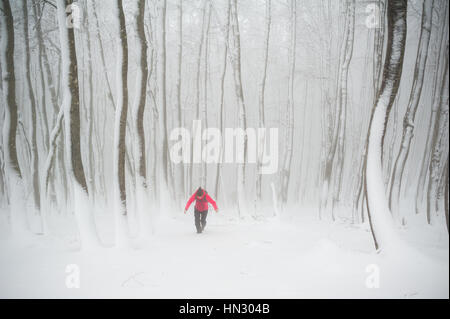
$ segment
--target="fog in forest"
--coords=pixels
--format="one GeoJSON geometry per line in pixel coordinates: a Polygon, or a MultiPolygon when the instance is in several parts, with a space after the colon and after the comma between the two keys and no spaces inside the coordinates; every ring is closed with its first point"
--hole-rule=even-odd
{"type": "Polygon", "coordinates": [[[444,0],[103,0],[0,0],[0,127],[0,297],[77,298],[356,298],[449,298],[448,204],[449,110],[448,81],[449,3],[444,0]],[[192,281],[197,274],[205,278],[200,284],[192,281]]]}

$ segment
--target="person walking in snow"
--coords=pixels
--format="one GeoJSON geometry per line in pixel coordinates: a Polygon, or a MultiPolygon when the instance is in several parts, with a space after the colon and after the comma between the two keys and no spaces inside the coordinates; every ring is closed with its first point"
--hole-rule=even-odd
{"type": "Polygon", "coordinates": [[[184,213],[185,214],[194,200],[196,201],[194,210],[195,220],[195,225],[198,233],[202,233],[206,225],[206,219],[208,211],[208,203],[212,205],[215,211],[218,212],[218,208],[216,202],[208,195],[206,191],[199,187],[195,193],[190,197],[187,203],[185,208],[184,213]]]}

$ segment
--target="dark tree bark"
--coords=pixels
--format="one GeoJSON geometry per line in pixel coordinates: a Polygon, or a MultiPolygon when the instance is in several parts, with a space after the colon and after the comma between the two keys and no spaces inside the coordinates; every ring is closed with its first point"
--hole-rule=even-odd
{"type": "Polygon", "coordinates": [[[367,203],[369,220],[376,249],[385,247],[393,237],[394,230],[391,224],[389,208],[387,198],[379,191],[384,190],[384,184],[382,170],[382,158],[383,143],[385,135],[387,122],[392,105],[397,94],[401,78],[405,47],[407,27],[407,0],[388,0],[387,16],[388,22],[388,34],[386,55],[384,65],[383,78],[377,100],[373,108],[369,126],[367,141],[367,152],[365,166],[365,191],[367,199],[367,203]]]}

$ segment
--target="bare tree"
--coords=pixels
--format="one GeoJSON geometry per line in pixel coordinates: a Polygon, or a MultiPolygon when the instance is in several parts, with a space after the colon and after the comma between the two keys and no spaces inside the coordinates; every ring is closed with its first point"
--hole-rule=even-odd
{"type": "MultiPolygon", "coordinates": [[[[265,94],[267,74],[268,62],[269,48],[269,44],[271,25],[271,0],[265,0],[265,9],[266,13],[265,18],[264,48],[263,55],[263,70],[260,84],[259,85],[259,127],[264,129],[265,125],[265,94]]],[[[264,149],[265,143],[265,138],[264,138],[258,142],[258,156],[256,184],[256,200],[257,202],[261,201],[262,185],[262,175],[260,171],[262,166],[262,157],[264,149]]]]}
{"type": "Polygon", "coordinates": [[[368,213],[370,223],[376,249],[383,249],[391,243],[396,237],[391,218],[387,199],[385,196],[385,189],[382,171],[382,155],[383,143],[386,130],[386,123],[394,100],[397,94],[401,76],[405,49],[407,26],[406,20],[407,6],[407,0],[388,0],[387,15],[388,22],[387,27],[388,32],[386,54],[384,65],[383,78],[376,102],[373,108],[369,126],[367,141],[367,150],[365,168],[365,191],[367,199],[368,213]]]}
{"type": "MultiPolygon", "coordinates": [[[[228,0],[232,2],[230,9],[231,39],[230,52],[234,78],[235,92],[238,103],[239,121],[239,127],[245,131],[247,127],[247,122],[246,109],[244,99],[242,80],[241,61],[241,45],[238,15],[237,0],[228,0]]],[[[245,164],[247,145],[247,137],[245,134],[242,143],[241,148],[244,152],[243,161],[238,163],[237,176],[237,194],[238,198],[237,202],[238,206],[239,216],[244,217],[247,215],[245,189],[245,164]]]]}
{"type": "MultiPolygon", "coordinates": [[[[61,107],[64,113],[67,160],[67,165],[74,192],[75,215],[77,219],[82,245],[85,243],[89,246],[100,244],[98,236],[95,227],[94,215],[85,207],[88,195],[88,190],[82,161],[80,145],[80,96],[78,78],[78,67],[75,43],[74,28],[67,22],[66,9],[71,13],[72,0],[58,0],[57,5],[58,18],[62,63],[62,69],[63,75],[62,79],[63,95],[63,103],[61,107]]],[[[60,121],[62,116],[58,116],[60,121]]]]}
{"type": "Polygon", "coordinates": [[[286,130],[286,135],[285,148],[282,167],[281,171],[280,192],[282,203],[283,205],[287,202],[291,164],[292,159],[293,147],[294,121],[294,90],[295,74],[296,52],[296,25],[297,27],[296,18],[297,18],[296,11],[296,0],[290,0],[290,37],[289,60],[289,69],[288,92],[288,100],[286,118],[287,127],[286,130]]]}
{"type": "MultiPolygon", "coordinates": [[[[21,169],[19,165],[16,143],[16,139],[18,118],[18,108],[16,100],[15,72],[14,53],[14,42],[15,38],[14,29],[14,22],[9,0],[1,0],[2,7],[0,11],[1,25],[0,47],[1,49],[0,54],[2,69],[2,89],[4,97],[5,103],[6,101],[3,125],[3,150],[5,170],[5,178],[7,181],[8,196],[11,204],[11,223],[13,235],[20,235],[27,232],[27,223],[25,211],[23,211],[23,207],[16,207],[17,204],[15,196],[22,196],[24,195],[21,169]]],[[[18,199],[23,201],[23,198],[18,199]]]]}
{"type": "Polygon", "coordinates": [[[433,131],[431,141],[431,148],[432,152],[429,167],[429,176],[427,194],[427,221],[430,225],[437,209],[437,195],[440,179],[442,175],[442,171],[444,168],[443,158],[446,152],[448,153],[448,129],[449,107],[448,93],[449,87],[449,72],[448,43],[447,43],[444,67],[445,72],[441,83],[439,99],[440,100],[438,114],[438,119],[433,131]]]}
{"type": "MultiPolygon", "coordinates": [[[[433,99],[431,113],[428,124],[427,136],[425,144],[425,151],[424,151],[421,159],[420,172],[416,190],[415,200],[416,198],[415,208],[417,215],[422,207],[422,202],[427,202],[423,200],[427,183],[426,182],[428,175],[428,170],[431,153],[431,140],[440,104],[440,93],[441,93],[439,81],[443,81],[443,76],[445,76],[445,70],[441,67],[444,62],[446,51],[446,40],[448,43],[448,21],[449,7],[448,2],[442,2],[440,7],[439,26],[438,46],[436,54],[437,55],[434,70],[432,95],[433,99]]],[[[439,4],[440,2],[435,3],[439,4]]]]}
{"type": "MultiPolygon", "coordinates": [[[[28,7],[26,1],[22,0],[23,25],[23,29],[25,41],[24,56],[24,61],[25,81],[26,79],[28,98],[30,103],[31,127],[30,137],[31,145],[31,164],[32,192],[35,208],[40,211],[40,200],[39,177],[39,158],[37,144],[36,121],[36,101],[31,81],[30,66],[30,53],[28,21],[28,7]]],[[[45,103],[42,107],[45,108],[45,103]]]]}
{"type": "Polygon", "coordinates": [[[413,83],[408,104],[403,121],[403,132],[401,144],[395,162],[392,174],[391,185],[389,196],[390,209],[398,221],[400,215],[398,204],[403,178],[406,163],[410,150],[414,127],[415,118],[421,97],[424,79],[426,64],[428,56],[428,50],[430,39],[434,2],[433,0],[423,1],[422,12],[421,28],[418,46],[415,66],[413,83]]]}
{"type": "Polygon", "coordinates": [[[136,158],[138,162],[138,170],[137,170],[140,181],[139,183],[145,188],[147,187],[146,172],[145,140],[144,125],[143,123],[147,92],[148,65],[147,60],[147,45],[144,26],[145,8],[145,1],[138,1],[138,13],[135,21],[137,33],[138,59],[139,66],[137,72],[137,77],[136,81],[137,85],[137,94],[135,112],[135,123],[137,131],[137,151],[136,158]]]}

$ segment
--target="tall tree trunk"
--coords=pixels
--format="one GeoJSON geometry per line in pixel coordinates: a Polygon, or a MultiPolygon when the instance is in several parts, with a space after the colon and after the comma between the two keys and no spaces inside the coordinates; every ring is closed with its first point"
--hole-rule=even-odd
{"type": "Polygon", "coordinates": [[[289,66],[288,95],[288,101],[286,117],[287,128],[286,131],[286,141],[283,162],[281,173],[280,192],[282,204],[286,204],[288,196],[289,186],[289,181],[293,149],[294,119],[294,85],[295,79],[296,47],[296,0],[291,0],[290,5],[290,33],[289,66]]]}
{"type": "Polygon", "coordinates": [[[127,222],[126,218],[127,212],[127,202],[125,172],[126,150],[126,131],[128,107],[128,86],[127,82],[128,74],[128,46],[126,28],[126,24],[122,0],[116,0],[117,23],[118,27],[117,33],[119,44],[118,44],[116,77],[117,81],[116,85],[117,97],[116,102],[114,134],[114,148],[113,152],[114,164],[114,193],[116,209],[115,216],[115,225],[116,247],[121,248],[127,244],[127,222]]]}
{"type": "Polygon", "coordinates": [[[398,203],[402,186],[403,177],[406,163],[410,150],[411,143],[413,136],[413,131],[415,123],[415,118],[419,104],[422,92],[424,78],[431,32],[434,0],[423,1],[421,28],[418,46],[415,66],[413,83],[408,104],[403,121],[403,133],[399,151],[396,158],[392,174],[391,185],[389,196],[389,205],[394,217],[397,222],[401,219],[398,203]]]}
{"type": "MultiPolygon", "coordinates": [[[[194,104],[196,109],[195,110],[195,120],[200,120],[200,91],[201,69],[201,58],[203,50],[205,33],[206,26],[207,6],[208,0],[203,0],[201,6],[202,4],[202,24],[198,52],[196,56],[196,87],[195,100],[194,104]]],[[[193,135],[191,149],[190,182],[191,184],[190,191],[192,191],[192,188],[197,187],[197,185],[202,183],[202,173],[201,171],[198,177],[196,174],[196,167],[193,161],[194,156],[193,154],[195,149],[194,144],[194,136],[199,133],[194,131],[192,135],[193,135]]],[[[205,184],[201,186],[206,187],[205,184]]]]}
{"type": "Polygon", "coordinates": [[[430,225],[436,211],[436,204],[435,206],[441,173],[443,167],[442,160],[443,155],[446,147],[448,150],[448,129],[449,107],[448,93],[449,87],[449,70],[448,43],[447,43],[444,67],[445,71],[440,90],[439,102],[438,119],[433,131],[432,140],[431,138],[432,152],[429,167],[429,176],[427,194],[427,221],[430,225]]]}
{"type": "Polygon", "coordinates": [[[89,190],[89,194],[94,201],[96,196],[95,169],[95,161],[94,136],[95,125],[94,112],[94,86],[93,82],[92,59],[90,31],[88,14],[87,7],[87,0],[83,7],[85,8],[84,17],[85,39],[85,43],[87,51],[87,81],[89,100],[89,102],[86,106],[87,111],[88,141],[88,151],[87,149],[88,157],[88,177],[87,182],[89,190]]]}
{"type": "Polygon", "coordinates": [[[439,29],[439,43],[437,51],[437,61],[434,68],[433,86],[433,101],[430,118],[428,124],[427,138],[426,139],[425,148],[421,160],[419,179],[418,178],[415,200],[415,211],[417,215],[423,207],[421,202],[424,202],[424,196],[427,183],[428,169],[430,161],[430,157],[432,152],[431,147],[431,143],[432,133],[433,133],[440,104],[440,89],[439,82],[445,74],[445,70],[441,67],[444,62],[446,53],[445,42],[448,42],[448,26],[449,2],[443,2],[440,8],[441,14],[439,21],[440,28],[439,29]]]}
{"type": "Polygon", "coordinates": [[[160,70],[160,83],[159,87],[160,93],[160,105],[162,112],[162,148],[161,152],[162,160],[161,164],[163,171],[163,185],[164,191],[170,192],[170,167],[169,156],[168,133],[169,126],[168,121],[167,95],[166,90],[167,83],[166,74],[167,65],[166,60],[166,14],[167,4],[166,0],[160,0],[158,4],[159,6],[161,18],[161,42],[159,55],[160,65],[159,72],[160,70]]]}
{"type": "MultiPolygon", "coordinates": [[[[238,103],[239,121],[239,127],[245,131],[247,127],[246,109],[244,100],[242,80],[241,61],[241,45],[239,25],[238,15],[237,0],[230,0],[231,4],[230,12],[231,16],[231,31],[232,39],[230,49],[234,77],[235,91],[238,103]]],[[[242,143],[241,148],[239,148],[244,150],[243,163],[238,163],[237,176],[237,200],[239,216],[242,217],[246,217],[247,213],[245,187],[245,165],[247,146],[247,137],[245,133],[242,143]]]]}
{"type": "MultiPolygon", "coordinates": [[[[264,48],[263,55],[263,69],[261,81],[259,85],[259,128],[265,128],[265,94],[267,74],[268,61],[269,45],[270,34],[271,28],[271,0],[265,0],[265,12],[266,10],[265,21],[264,48]]],[[[262,158],[264,150],[265,144],[265,137],[258,141],[258,155],[256,183],[256,202],[260,202],[262,197],[262,176],[261,172],[262,164],[262,158]]]]}
{"type": "Polygon", "coordinates": [[[28,232],[28,227],[24,205],[20,205],[19,201],[23,201],[24,189],[22,175],[18,160],[16,144],[16,139],[18,119],[18,108],[16,100],[15,74],[14,51],[14,23],[9,0],[1,0],[2,7],[0,11],[1,24],[0,35],[0,56],[2,68],[2,89],[4,96],[4,101],[6,102],[3,126],[3,147],[5,170],[5,178],[7,181],[8,197],[10,201],[11,209],[11,226],[13,235],[19,237],[28,232]]]}
{"type": "MultiPolygon", "coordinates": [[[[230,20],[231,14],[230,16],[231,4],[229,0],[227,3],[226,20],[226,24],[222,32],[224,40],[224,52],[222,62],[223,66],[222,67],[220,82],[220,104],[218,120],[218,124],[221,132],[224,132],[225,120],[225,82],[227,67],[227,63],[229,52],[229,40],[230,20]]],[[[218,163],[216,169],[215,196],[218,201],[219,191],[219,187],[221,179],[221,171],[222,167],[221,163],[218,163]]],[[[223,162],[223,139],[222,141],[222,146],[221,151],[220,158],[223,162]]]]}
{"type": "MultiPolygon", "coordinates": [[[[202,117],[204,124],[204,128],[207,129],[208,127],[208,69],[209,41],[210,23],[211,17],[211,2],[208,0],[206,10],[207,10],[206,19],[205,33],[204,37],[205,41],[204,66],[204,75],[203,82],[204,80],[203,91],[204,94],[203,101],[202,117]]],[[[207,164],[205,159],[202,162],[203,169],[202,167],[202,179],[201,184],[203,188],[207,189],[207,164]]]]}
{"type": "MultiPolygon", "coordinates": [[[[25,41],[24,54],[24,64],[25,76],[28,92],[28,98],[30,103],[31,127],[30,137],[31,145],[31,168],[32,192],[35,208],[40,211],[40,200],[39,177],[39,158],[37,145],[36,128],[36,101],[31,81],[30,66],[30,53],[28,25],[28,9],[26,0],[22,0],[23,25],[23,29],[25,41]]],[[[45,107],[44,103],[43,107],[45,107]]]]}
{"type": "Polygon", "coordinates": [[[94,215],[87,206],[88,196],[88,190],[81,156],[80,141],[80,106],[78,76],[78,66],[76,52],[74,32],[73,28],[68,26],[67,21],[66,9],[72,5],[72,0],[58,0],[57,5],[59,30],[61,49],[63,80],[62,84],[63,90],[63,106],[66,135],[65,145],[67,154],[67,165],[74,192],[75,215],[79,228],[82,246],[100,245],[99,239],[95,227],[94,215]]]}
{"type": "MultiPolygon", "coordinates": [[[[181,98],[181,80],[182,76],[183,36],[183,0],[178,0],[177,7],[177,23],[178,28],[177,37],[177,44],[178,46],[176,55],[177,65],[176,79],[175,81],[176,93],[177,115],[178,127],[183,127],[183,118],[181,98]]],[[[184,176],[185,174],[184,170],[185,164],[183,163],[179,165],[178,174],[180,178],[179,185],[179,194],[181,198],[187,197],[186,196],[185,180],[184,176]]]]}
{"type": "Polygon", "coordinates": [[[355,26],[355,0],[348,0],[347,5],[348,19],[347,24],[347,33],[345,45],[345,52],[340,74],[340,84],[338,96],[339,109],[338,118],[339,116],[337,143],[338,143],[335,161],[334,179],[332,209],[332,215],[334,218],[334,210],[335,206],[339,201],[341,197],[345,154],[345,136],[347,116],[348,90],[348,76],[349,68],[353,53],[353,49],[355,26]]]}
{"type": "Polygon", "coordinates": [[[383,142],[386,130],[387,121],[394,100],[397,94],[401,76],[405,49],[407,26],[407,0],[388,0],[387,16],[388,20],[388,34],[386,56],[384,64],[383,78],[377,100],[373,108],[369,126],[367,141],[367,151],[365,167],[365,191],[367,199],[368,209],[368,214],[376,249],[384,249],[395,241],[397,237],[390,214],[388,202],[385,193],[382,169],[382,158],[383,142]]]}
{"type": "Polygon", "coordinates": [[[145,8],[145,1],[138,1],[138,13],[136,19],[137,42],[138,64],[136,83],[137,93],[135,112],[135,123],[137,131],[137,149],[136,158],[138,162],[137,176],[139,180],[137,181],[143,188],[147,188],[146,169],[145,142],[144,124],[143,121],[146,101],[147,91],[148,65],[147,60],[147,45],[144,26],[145,8]]]}

